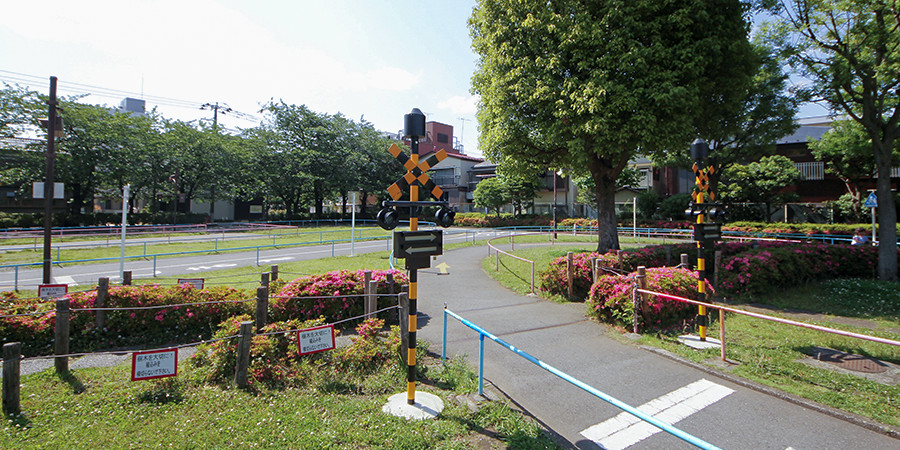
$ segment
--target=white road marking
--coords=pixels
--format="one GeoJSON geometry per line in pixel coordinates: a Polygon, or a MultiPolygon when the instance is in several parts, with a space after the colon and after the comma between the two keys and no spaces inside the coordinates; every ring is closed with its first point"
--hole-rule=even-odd
{"type": "Polygon", "coordinates": [[[187,270],[192,271],[205,270],[225,268],[234,267],[238,265],[236,264],[214,264],[216,265],[208,266],[202,266],[188,267],[187,270]]]}
{"type": "Polygon", "coordinates": [[[70,276],[56,276],[58,277],[54,277],[54,281],[59,284],[66,284],[70,286],[76,286],[79,284],[70,276]]]}
{"type": "MultiPolygon", "coordinates": [[[[705,379],[701,379],[640,406],[637,409],[669,424],[674,424],[710,405],[732,393],[732,389],[716,384],[705,379]]],[[[662,430],[628,413],[624,412],[613,418],[583,430],[580,434],[608,450],[619,449],[624,449],[641,441],[662,430]]]]}
{"type": "Polygon", "coordinates": [[[260,259],[259,262],[264,263],[274,262],[281,261],[285,261],[294,259],[295,258],[289,256],[287,257],[281,257],[266,259],[260,259]]]}

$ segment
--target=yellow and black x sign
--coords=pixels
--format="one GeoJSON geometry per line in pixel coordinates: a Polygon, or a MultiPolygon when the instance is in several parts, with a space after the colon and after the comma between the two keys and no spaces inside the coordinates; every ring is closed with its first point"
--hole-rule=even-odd
{"type": "MultiPolygon", "coordinates": [[[[425,191],[430,193],[435,199],[440,200],[443,195],[443,190],[438,187],[430,178],[426,172],[433,166],[447,157],[447,153],[443,149],[431,155],[421,162],[416,161],[402,151],[398,145],[394,144],[388,150],[407,170],[406,174],[387,188],[388,192],[395,201],[400,199],[404,190],[414,183],[421,185],[425,191]]],[[[413,155],[417,159],[418,155],[413,155]]]]}
{"type": "Polygon", "coordinates": [[[694,198],[695,202],[702,203],[704,199],[700,196],[706,195],[710,201],[715,201],[715,192],[710,191],[709,178],[715,171],[714,166],[710,166],[704,170],[698,167],[696,163],[691,167],[696,177],[696,189],[692,196],[694,198]]]}

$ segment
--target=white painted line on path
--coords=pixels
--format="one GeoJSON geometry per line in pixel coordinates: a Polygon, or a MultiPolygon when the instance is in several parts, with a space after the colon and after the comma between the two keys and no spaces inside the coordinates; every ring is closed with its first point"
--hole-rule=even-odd
{"type": "MultiPolygon", "coordinates": [[[[637,408],[639,410],[669,424],[674,424],[710,405],[734,392],[732,389],[716,384],[705,379],[701,379],[642,405],[637,408]]],[[[624,449],[641,441],[662,430],[628,413],[624,412],[613,418],[583,430],[580,434],[596,443],[607,450],[624,449]]]]}
{"type": "Polygon", "coordinates": [[[79,284],[70,276],[56,276],[58,277],[54,277],[54,281],[59,284],[66,284],[70,286],[76,286],[79,284]]]}

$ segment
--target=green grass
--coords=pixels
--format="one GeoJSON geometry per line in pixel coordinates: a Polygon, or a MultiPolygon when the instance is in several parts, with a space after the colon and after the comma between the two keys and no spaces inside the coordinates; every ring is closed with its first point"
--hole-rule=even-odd
{"type": "MultiPolygon", "coordinates": [[[[180,365],[178,377],[155,381],[129,382],[129,364],[114,367],[77,370],[62,378],[50,370],[22,377],[22,415],[8,420],[0,435],[0,448],[104,448],[143,447],[207,448],[212,447],[246,448],[257,447],[297,448],[471,448],[470,441],[481,433],[491,435],[513,448],[558,448],[535,424],[500,402],[493,402],[474,414],[454,401],[452,397],[471,388],[471,384],[438,388],[427,378],[419,387],[443,398],[445,409],[436,420],[410,421],[383,413],[381,408],[389,395],[405,387],[404,371],[397,368],[376,374],[373,389],[382,393],[353,395],[339,393],[325,386],[302,389],[260,389],[247,391],[200,384],[194,381],[188,364],[180,365]]],[[[451,377],[473,379],[472,370],[457,364],[448,370],[458,372],[451,377]]],[[[445,369],[435,368],[435,377],[442,377],[445,369]]]]}
{"type": "MultiPolygon", "coordinates": [[[[736,314],[727,314],[725,319],[727,360],[735,364],[729,369],[731,373],[823,404],[867,417],[894,427],[900,426],[900,386],[885,385],[860,377],[812,367],[799,362],[812,347],[827,347],[900,365],[900,347],[839,336],[736,314]]],[[[797,287],[766,298],[745,299],[749,302],[768,305],[771,309],[767,314],[839,329],[900,341],[900,292],[896,283],[875,280],[837,279],[797,287]],[[808,316],[797,318],[790,313],[815,314],[811,320],[808,316]]],[[[645,333],[636,343],[665,349],[697,363],[716,367],[720,356],[720,349],[694,350],[679,343],[676,337],[687,329],[669,332],[645,333]]],[[[508,288],[520,293],[530,293],[530,265],[502,256],[500,271],[495,271],[496,260],[493,256],[482,261],[486,273],[508,288]]],[[[516,248],[515,255],[535,261],[537,272],[546,267],[549,262],[567,252],[594,251],[592,247],[576,244],[565,246],[516,248]]],[[[718,319],[714,311],[709,331],[710,337],[718,337],[718,319]]],[[[610,336],[624,343],[635,343],[622,337],[623,330],[610,329],[610,336]]]]}

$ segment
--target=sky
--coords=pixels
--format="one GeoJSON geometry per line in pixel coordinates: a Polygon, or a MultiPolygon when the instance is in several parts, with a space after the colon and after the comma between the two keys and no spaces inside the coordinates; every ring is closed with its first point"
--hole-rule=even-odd
{"type": "Polygon", "coordinates": [[[470,80],[476,62],[466,24],[475,0],[434,1],[303,0],[287,1],[261,0],[165,0],[143,1],[123,0],[33,1],[6,2],[0,15],[0,80],[48,93],[50,76],[58,77],[58,96],[90,93],[82,102],[115,106],[125,97],[145,98],[148,109],[155,107],[164,117],[178,120],[211,119],[213,111],[200,109],[203,104],[226,104],[235,111],[218,116],[220,125],[233,129],[255,127],[262,106],[270,101],[304,105],[319,113],[339,113],[354,120],[366,119],[381,131],[398,132],[403,126],[403,116],[418,107],[428,119],[453,125],[455,136],[463,142],[466,155],[481,156],[477,150],[476,97],[470,93],[470,80]]]}
{"type": "MultiPolygon", "coordinates": [[[[403,115],[418,107],[427,119],[453,125],[455,137],[463,142],[466,155],[481,156],[477,145],[478,131],[475,117],[477,98],[470,93],[470,81],[476,62],[466,24],[476,0],[326,0],[179,0],[45,0],[6,2],[0,15],[0,81],[16,83],[47,94],[50,76],[58,76],[58,95],[90,94],[82,102],[115,106],[125,97],[142,98],[166,118],[183,120],[212,119],[212,111],[200,106],[218,103],[234,110],[219,116],[219,124],[233,130],[257,126],[262,106],[271,100],[306,106],[317,112],[343,115],[357,121],[363,118],[382,131],[396,132],[403,128],[403,115]]],[[[825,109],[813,106],[801,110],[800,117],[824,115],[825,109]]]]}

